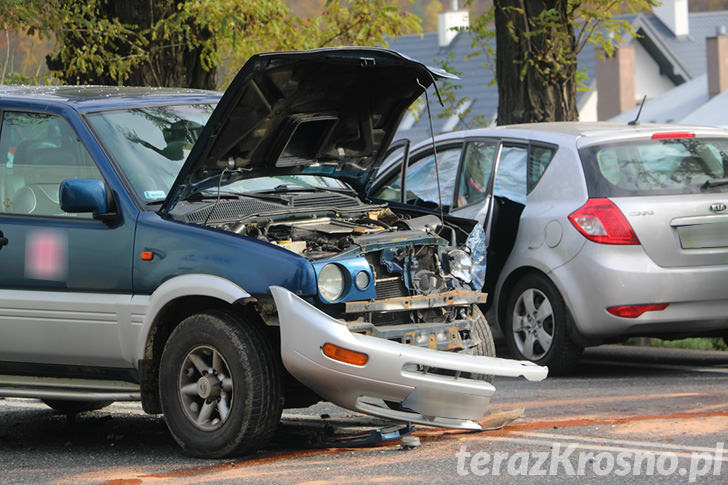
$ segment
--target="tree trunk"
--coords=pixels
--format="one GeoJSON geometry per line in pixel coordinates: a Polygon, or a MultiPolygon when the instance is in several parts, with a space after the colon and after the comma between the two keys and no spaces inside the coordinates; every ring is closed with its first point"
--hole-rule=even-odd
{"type": "MultiPolygon", "coordinates": [[[[205,70],[200,62],[201,47],[191,48],[183,40],[174,38],[166,39],[160,35],[153,39],[147,35],[148,43],[145,48],[148,53],[148,60],[134,66],[123,84],[133,86],[183,87],[205,89],[215,89],[216,69],[205,70]]],[[[122,23],[132,27],[137,34],[151,29],[160,19],[165,19],[176,11],[176,0],[126,0],[122,2],[113,0],[99,0],[98,5],[98,18],[117,19],[122,23]]],[[[67,71],[65,62],[75,62],[72,56],[66,61],[58,54],[46,56],[46,63],[49,69],[56,71],[63,82],[85,84],[118,85],[118,80],[105,68],[100,74],[91,69],[82,75],[74,75],[72,79],[64,78],[63,73],[67,71]]],[[[64,44],[65,48],[79,50],[86,48],[87,40],[69,33],[58,36],[58,42],[64,44]]],[[[131,53],[130,46],[121,42],[110,42],[102,48],[123,59],[131,53]]],[[[189,29],[200,29],[190,22],[189,29]]],[[[64,0],[70,3],[80,0],[64,0]]],[[[210,33],[202,32],[203,36],[210,33]]]]}
{"type": "Polygon", "coordinates": [[[495,0],[496,50],[496,70],[499,98],[497,122],[500,125],[516,123],[578,120],[578,114],[576,106],[576,69],[575,38],[568,19],[568,0],[495,0]]]}

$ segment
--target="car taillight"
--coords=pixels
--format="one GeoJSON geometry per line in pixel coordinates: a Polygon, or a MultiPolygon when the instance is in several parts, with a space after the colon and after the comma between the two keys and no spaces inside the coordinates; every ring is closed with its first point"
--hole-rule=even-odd
{"type": "Polygon", "coordinates": [[[588,199],[584,205],[569,215],[568,219],[584,237],[596,243],[622,245],[640,245],[639,241],[632,228],[620,210],[609,200],[605,198],[588,199]]]}
{"type": "Polygon", "coordinates": [[[617,306],[606,308],[609,313],[619,317],[628,318],[636,318],[648,311],[661,311],[667,308],[668,304],[645,304],[641,305],[629,305],[617,306]]]}

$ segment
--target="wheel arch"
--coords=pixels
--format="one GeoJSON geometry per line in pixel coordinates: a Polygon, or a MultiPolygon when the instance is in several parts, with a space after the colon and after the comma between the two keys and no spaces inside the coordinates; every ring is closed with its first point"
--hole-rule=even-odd
{"type": "Polygon", "coordinates": [[[508,296],[517,282],[527,274],[538,274],[547,278],[554,283],[544,272],[537,268],[532,266],[522,266],[511,272],[502,283],[498,291],[496,312],[498,325],[502,331],[504,329],[505,313],[507,308],[508,296]]]}
{"type": "Polygon", "coordinates": [[[524,266],[518,268],[509,274],[500,287],[498,294],[496,312],[497,321],[500,329],[505,333],[505,320],[509,296],[511,291],[518,281],[528,274],[540,275],[550,282],[559,293],[564,303],[567,315],[567,330],[570,338],[575,344],[584,347],[596,344],[581,334],[573,317],[568,296],[564,292],[560,285],[550,275],[535,267],[531,266],[524,266]]]}
{"type": "Polygon", "coordinates": [[[256,301],[250,294],[229,280],[211,275],[183,275],[171,279],[160,285],[149,298],[144,324],[137,347],[142,403],[145,413],[156,414],[161,412],[158,390],[159,364],[164,347],[170,335],[180,322],[192,314],[215,308],[230,308],[238,305],[237,311],[253,312],[247,305],[256,301]]]}

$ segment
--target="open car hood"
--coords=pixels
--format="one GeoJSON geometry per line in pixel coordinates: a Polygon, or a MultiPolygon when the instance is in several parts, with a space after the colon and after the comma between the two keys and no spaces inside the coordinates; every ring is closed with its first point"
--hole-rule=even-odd
{"type": "Polygon", "coordinates": [[[406,109],[439,77],[455,77],[442,70],[432,68],[396,52],[380,48],[344,47],[297,52],[259,53],[248,60],[224,94],[201,133],[179,174],[162,209],[165,213],[193,191],[216,185],[222,176],[236,179],[299,173],[336,174],[361,187],[390,142],[406,109]]]}

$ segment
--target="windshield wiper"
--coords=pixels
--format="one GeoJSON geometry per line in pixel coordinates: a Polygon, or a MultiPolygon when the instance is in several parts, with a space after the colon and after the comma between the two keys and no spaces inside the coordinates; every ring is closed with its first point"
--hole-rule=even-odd
{"type": "Polygon", "coordinates": [[[257,190],[242,193],[246,195],[251,194],[270,194],[292,192],[335,192],[356,195],[356,191],[350,188],[326,187],[304,186],[285,184],[281,184],[272,189],[257,190]]]}
{"type": "Polygon", "coordinates": [[[217,191],[213,191],[209,189],[206,189],[202,191],[197,191],[193,192],[187,196],[184,200],[194,202],[210,199],[218,199],[218,197],[221,199],[236,199],[240,198],[240,195],[233,192],[221,191],[218,196],[217,191]]]}
{"type": "Polygon", "coordinates": [[[718,179],[707,180],[702,184],[700,186],[700,190],[703,191],[708,189],[709,188],[723,186],[728,185],[728,178],[720,178],[718,179]]]}

